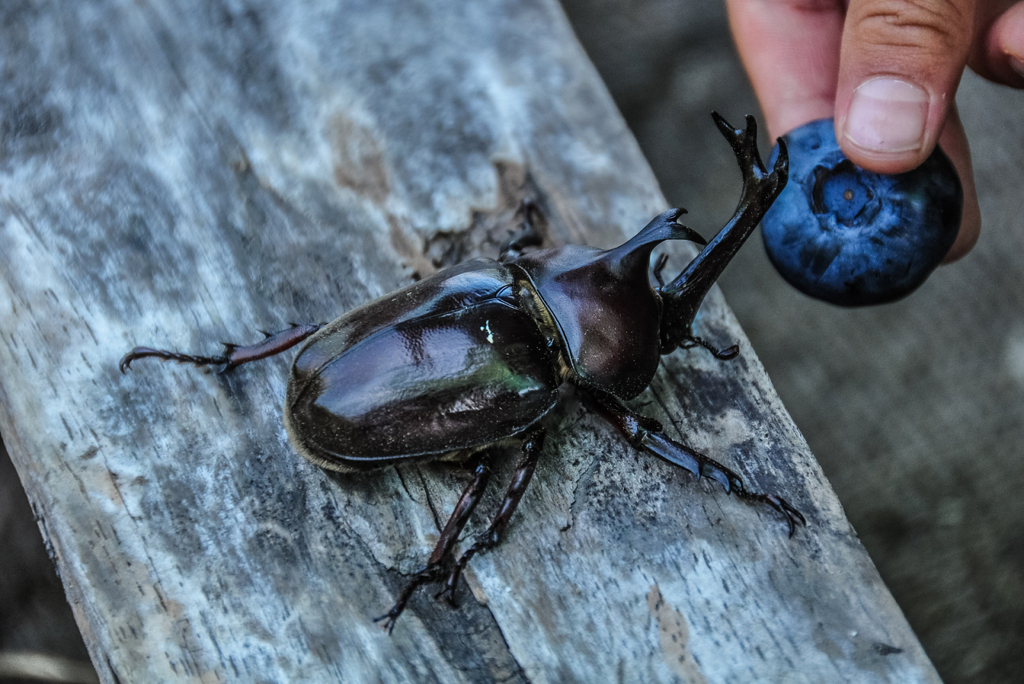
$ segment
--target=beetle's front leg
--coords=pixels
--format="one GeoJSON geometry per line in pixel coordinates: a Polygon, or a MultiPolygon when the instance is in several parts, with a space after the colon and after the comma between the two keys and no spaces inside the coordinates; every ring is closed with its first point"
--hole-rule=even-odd
{"type": "Polygon", "coordinates": [[[682,467],[699,477],[703,475],[719,481],[727,491],[747,501],[769,505],[786,517],[790,537],[794,534],[796,523],[807,525],[804,516],[784,499],[776,495],[751,492],[746,489],[739,475],[712,459],[665,436],[661,425],[658,421],[640,415],[630,410],[617,399],[609,395],[599,395],[591,391],[587,394],[591,404],[599,414],[619,429],[632,445],[656,455],[669,462],[682,467]]]}
{"type": "Polygon", "coordinates": [[[259,343],[242,346],[224,342],[224,353],[219,356],[203,356],[186,354],[173,351],[152,349],[147,347],[135,347],[120,360],[119,367],[122,373],[126,372],[134,360],[150,357],[193,364],[197,366],[210,365],[221,365],[220,373],[225,373],[245,363],[262,359],[281,353],[301,342],[321,328],[324,324],[293,324],[290,328],[273,334],[264,332],[265,339],[259,343]]]}
{"type": "Polygon", "coordinates": [[[524,457],[517,467],[510,482],[503,502],[487,530],[476,539],[474,543],[457,561],[446,582],[445,587],[437,596],[447,593],[449,603],[455,606],[455,594],[460,576],[470,559],[476,554],[496,546],[500,541],[505,530],[528,486],[536,467],[543,445],[545,433],[540,429],[535,429],[523,442],[524,457]]]}
{"type": "MultiPolygon", "coordinates": [[[[678,341],[679,348],[687,349],[697,346],[703,347],[717,359],[722,360],[730,360],[734,358],[738,355],[739,349],[738,345],[732,345],[723,349],[713,346],[702,338],[697,336],[690,335],[685,337],[678,341]]],[[[659,283],[659,287],[664,288],[665,284],[662,275],[663,271],[668,261],[668,254],[662,253],[656,261],[652,269],[652,274],[655,279],[659,283]]]]}
{"type": "Polygon", "coordinates": [[[414,591],[423,584],[440,580],[443,575],[443,565],[484,492],[490,477],[490,470],[479,462],[474,469],[474,478],[463,492],[443,530],[425,567],[416,573],[402,592],[393,607],[385,615],[375,618],[375,622],[384,621],[384,627],[390,634],[398,618],[404,610],[414,591]]]}

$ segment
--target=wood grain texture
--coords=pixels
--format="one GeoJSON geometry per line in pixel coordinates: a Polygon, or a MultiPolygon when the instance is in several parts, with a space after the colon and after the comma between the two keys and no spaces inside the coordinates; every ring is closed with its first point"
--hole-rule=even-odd
{"type": "MultiPolygon", "coordinates": [[[[741,358],[722,364],[699,350],[674,353],[635,407],[665,422],[673,436],[739,470],[752,488],[784,493],[812,522],[787,541],[782,520],[632,449],[566,392],[533,483],[500,548],[472,560],[458,611],[419,593],[390,638],[369,619],[388,609],[409,574],[423,563],[468,474],[444,465],[397,468],[366,477],[333,477],[299,458],[288,444],[280,414],[290,354],[221,376],[182,366],[140,362],[126,377],[116,370],[119,357],[136,343],[213,354],[221,341],[249,342],[292,321],[321,322],[446,265],[497,249],[523,196],[536,198],[550,241],[612,246],[666,207],[648,166],[553,1],[468,2],[137,3],[112,1],[91,3],[3,3],[0,185],[0,430],[40,520],[102,680],[478,682],[486,681],[809,682],[938,681],[717,290],[697,318],[698,334],[722,344],[740,341],[741,358]]],[[[494,483],[469,530],[482,529],[514,462],[496,458],[494,483]]],[[[674,249],[677,268],[693,252],[674,249]]],[[[708,155],[732,155],[724,141],[708,155]]]]}

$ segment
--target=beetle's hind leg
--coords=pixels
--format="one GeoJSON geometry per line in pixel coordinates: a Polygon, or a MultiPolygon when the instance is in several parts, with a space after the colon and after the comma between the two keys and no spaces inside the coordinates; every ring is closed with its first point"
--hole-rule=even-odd
{"type": "Polygon", "coordinates": [[[386,614],[374,619],[375,622],[383,621],[385,629],[390,633],[415,590],[421,585],[441,580],[444,574],[444,563],[485,491],[490,475],[489,469],[482,463],[478,462],[474,470],[474,478],[463,492],[441,534],[425,567],[418,571],[403,590],[393,607],[386,614]]]}
{"type": "Polygon", "coordinates": [[[474,555],[494,547],[499,543],[508,524],[527,488],[534,472],[542,450],[545,433],[540,429],[536,429],[522,442],[524,455],[514,472],[502,503],[487,530],[476,538],[472,546],[459,558],[446,581],[445,587],[438,595],[446,594],[450,604],[455,606],[455,594],[462,571],[474,555]]]}
{"type": "Polygon", "coordinates": [[[223,366],[218,372],[222,373],[227,372],[245,363],[262,359],[281,353],[301,342],[321,328],[323,324],[293,324],[290,328],[273,334],[264,332],[265,339],[259,343],[242,346],[224,342],[224,353],[219,356],[200,356],[165,350],[159,350],[146,347],[136,347],[123,357],[118,365],[123,374],[129,369],[132,362],[139,359],[151,357],[166,361],[171,360],[200,366],[209,365],[223,366]]]}
{"type": "Polygon", "coordinates": [[[739,475],[710,458],[665,436],[661,424],[657,421],[640,415],[627,408],[616,398],[591,391],[589,395],[591,405],[607,420],[620,430],[633,446],[647,451],[669,462],[682,467],[699,477],[704,476],[714,479],[722,484],[725,490],[747,501],[769,505],[785,517],[788,526],[789,536],[793,535],[797,524],[807,525],[805,517],[779,495],[758,493],[748,491],[739,475]]]}

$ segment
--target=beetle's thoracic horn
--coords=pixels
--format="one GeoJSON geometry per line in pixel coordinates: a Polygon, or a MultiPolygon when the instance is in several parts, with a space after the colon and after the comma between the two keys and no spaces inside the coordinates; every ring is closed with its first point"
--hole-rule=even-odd
{"type": "Polygon", "coordinates": [[[692,338],[691,326],[704,297],[782,191],[788,179],[788,156],[784,140],[779,139],[779,154],[770,173],[766,170],[758,151],[756,141],[756,123],[752,116],[746,116],[746,129],[735,129],[718,114],[712,112],[714,120],[734,150],[743,176],[743,191],[733,218],[683,271],[673,281],[659,289],[665,309],[662,318],[662,353],[668,353],[692,338]]]}
{"type": "Polygon", "coordinates": [[[634,236],[620,246],[603,252],[599,258],[603,262],[614,272],[625,278],[627,274],[642,273],[645,280],[652,251],[660,243],[667,240],[689,240],[705,246],[708,242],[697,232],[678,222],[679,217],[685,214],[686,210],[682,208],[671,208],[653,219],[634,236]]]}
{"type": "Polygon", "coordinates": [[[693,241],[703,246],[707,244],[706,240],[697,232],[678,222],[679,218],[688,212],[682,208],[670,208],[649,222],[643,229],[621,246],[609,251],[613,253],[629,253],[644,245],[652,243],[656,244],[666,240],[680,239],[693,241]]]}

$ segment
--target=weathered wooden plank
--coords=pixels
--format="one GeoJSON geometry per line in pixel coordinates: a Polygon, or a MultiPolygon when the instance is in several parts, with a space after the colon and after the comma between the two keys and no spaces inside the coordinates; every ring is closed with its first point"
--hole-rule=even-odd
{"type": "MultiPolygon", "coordinates": [[[[104,681],[208,680],[481,681],[936,681],[934,671],[846,521],[840,507],[717,291],[697,319],[700,335],[743,345],[738,361],[720,363],[699,352],[676,352],[638,406],[667,423],[683,441],[735,466],[754,487],[784,492],[813,522],[790,542],[780,520],[634,451],[567,395],[530,491],[499,550],[473,560],[458,612],[420,594],[390,638],[369,620],[390,606],[408,574],[422,563],[467,477],[443,466],[405,467],[362,478],[328,476],[293,453],[279,419],[289,359],[280,357],[221,377],[170,364],[117,373],[118,357],[136,343],[214,353],[220,340],[246,341],[295,320],[322,321],[468,255],[493,253],[523,196],[540,202],[551,241],[613,245],[666,206],[652,175],[555,4],[546,0],[426,5],[405,2],[140,4],[111,2],[4,4],[3,156],[0,165],[0,250],[6,257],[0,302],[0,429],[52,547],[93,659],[104,681]]],[[[499,485],[477,513],[481,521],[498,504],[499,485]]],[[[508,475],[512,463],[496,462],[496,483],[508,475]]]]}

